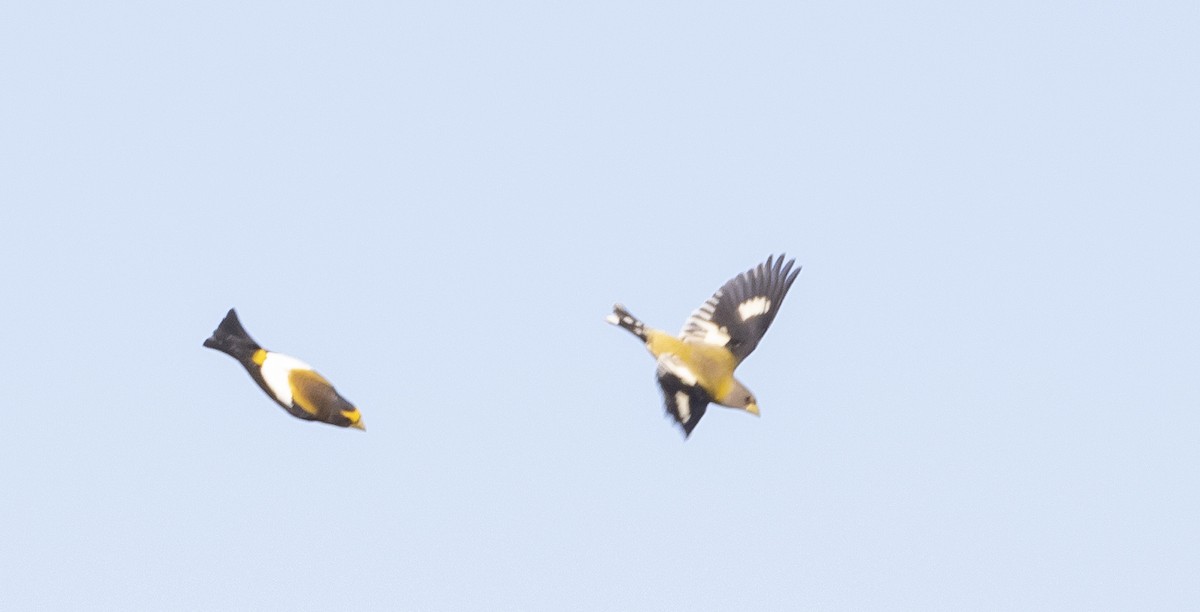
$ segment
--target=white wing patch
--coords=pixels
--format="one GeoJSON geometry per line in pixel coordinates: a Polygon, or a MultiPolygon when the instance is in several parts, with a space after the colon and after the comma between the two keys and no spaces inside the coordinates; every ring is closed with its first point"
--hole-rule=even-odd
{"type": "Polygon", "coordinates": [[[727,329],[718,325],[712,321],[700,320],[694,320],[693,323],[697,331],[693,331],[688,337],[690,339],[696,339],[703,343],[718,346],[726,346],[731,339],[727,329]]]}
{"type": "Polygon", "coordinates": [[[743,322],[755,316],[761,315],[770,311],[771,307],[771,301],[762,295],[749,299],[741,303],[738,307],[738,314],[743,322]]]}
{"type": "Polygon", "coordinates": [[[689,342],[698,342],[723,347],[727,345],[731,339],[727,329],[713,322],[712,318],[719,302],[723,295],[723,291],[718,291],[696,310],[691,315],[685,323],[681,336],[689,342]]]}
{"type": "Polygon", "coordinates": [[[690,399],[687,393],[683,391],[677,391],[675,394],[675,401],[678,414],[681,423],[685,424],[689,422],[691,417],[690,403],[690,399]]]}
{"type": "Polygon", "coordinates": [[[275,397],[282,403],[289,406],[293,404],[293,400],[289,378],[289,373],[294,369],[311,370],[311,366],[293,357],[269,351],[261,367],[261,374],[275,397]]]}

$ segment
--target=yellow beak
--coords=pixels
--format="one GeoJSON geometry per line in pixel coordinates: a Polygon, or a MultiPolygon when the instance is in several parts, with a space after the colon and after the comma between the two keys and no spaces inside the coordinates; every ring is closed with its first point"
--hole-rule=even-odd
{"type": "Polygon", "coordinates": [[[355,407],[354,409],[341,411],[341,414],[346,418],[353,422],[348,427],[359,429],[365,431],[365,427],[362,421],[361,416],[358,410],[355,407]]]}
{"type": "Polygon", "coordinates": [[[746,411],[756,416],[760,416],[760,412],[758,407],[756,403],[752,403],[745,407],[746,411]]]}

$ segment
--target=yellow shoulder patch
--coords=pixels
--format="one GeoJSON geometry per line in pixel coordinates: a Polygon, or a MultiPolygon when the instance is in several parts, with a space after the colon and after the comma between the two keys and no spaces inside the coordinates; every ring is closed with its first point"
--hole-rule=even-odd
{"type": "Polygon", "coordinates": [[[267,351],[260,348],[252,355],[252,361],[257,365],[261,367],[264,363],[266,359],[267,355],[267,351]]]}
{"type": "Polygon", "coordinates": [[[327,407],[323,412],[322,407],[331,397],[336,395],[333,391],[332,386],[324,377],[312,370],[295,369],[288,372],[288,378],[294,405],[310,415],[316,416],[320,413],[329,412],[327,407]]]}

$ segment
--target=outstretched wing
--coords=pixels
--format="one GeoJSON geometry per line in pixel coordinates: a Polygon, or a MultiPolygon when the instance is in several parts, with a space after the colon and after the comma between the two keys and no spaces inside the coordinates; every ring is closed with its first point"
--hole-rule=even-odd
{"type": "Polygon", "coordinates": [[[666,410],[671,415],[684,431],[685,438],[689,436],[704,414],[711,399],[707,392],[698,384],[696,377],[676,355],[664,354],[658,358],[657,379],[663,393],[666,410]]]}
{"type": "Polygon", "coordinates": [[[793,269],[794,259],[784,263],[784,254],[777,258],[769,257],[766,262],[730,280],[689,317],[681,333],[685,341],[715,345],[727,348],[739,363],[753,351],[771,324],[787,292],[800,271],[800,266],[793,269]]]}

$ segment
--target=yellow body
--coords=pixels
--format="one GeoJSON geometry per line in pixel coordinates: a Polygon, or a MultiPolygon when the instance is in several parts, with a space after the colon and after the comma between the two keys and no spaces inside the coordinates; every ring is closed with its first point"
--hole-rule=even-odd
{"type": "Polygon", "coordinates": [[[726,405],[726,398],[735,385],[733,374],[737,364],[734,356],[726,348],[707,344],[685,342],[679,338],[658,330],[646,329],[646,347],[657,358],[665,354],[671,354],[680,359],[697,378],[697,382],[717,403],[726,405]]]}

